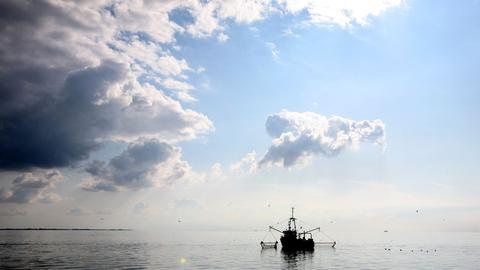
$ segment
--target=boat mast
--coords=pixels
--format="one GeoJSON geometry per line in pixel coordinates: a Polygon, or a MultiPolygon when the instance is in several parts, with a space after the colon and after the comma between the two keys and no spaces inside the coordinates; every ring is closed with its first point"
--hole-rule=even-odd
{"type": "Polygon", "coordinates": [[[294,207],[292,207],[292,215],[290,219],[289,218],[288,226],[288,230],[291,230],[291,223],[293,220],[293,230],[296,231],[296,221],[295,223],[296,218],[294,216],[294,207]]]}

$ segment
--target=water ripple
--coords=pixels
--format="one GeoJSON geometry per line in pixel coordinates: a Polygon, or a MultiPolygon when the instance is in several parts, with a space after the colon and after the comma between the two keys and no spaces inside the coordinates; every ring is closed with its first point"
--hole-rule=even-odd
{"type": "MultiPolygon", "coordinates": [[[[121,232],[99,232],[87,235],[76,233],[62,234],[54,232],[34,232],[27,234],[15,232],[3,232],[0,236],[0,269],[198,269],[361,269],[480,269],[480,243],[475,241],[463,244],[459,242],[453,245],[447,242],[426,243],[411,241],[393,241],[339,244],[337,248],[319,247],[313,252],[297,252],[289,253],[273,249],[261,250],[257,243],[179,244],[164,244],[160,241],[145,239],[121,232]]],[[[473,234],[473,239],[479,239],[479,234],[473,234]]]]}

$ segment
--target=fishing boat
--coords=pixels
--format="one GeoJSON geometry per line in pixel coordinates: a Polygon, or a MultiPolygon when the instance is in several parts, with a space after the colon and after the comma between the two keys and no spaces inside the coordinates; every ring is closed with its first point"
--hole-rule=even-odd
{"type": "MultiPolygon", "coordinates": [[[[280,238],[281,245],[283,250],[292,250],[290,251],[302,250],[309,251],[314,250],[315,244],[330,245],[334,248],[337,243],[320,230],[320,226],[309,230],[297,231],[297,218],[294,217],[294,209],[292,206],[292,214],[288,221],[288,227],[282,231],[272,226],[269,226],[269,231],[273,230],[278,232],[282,234],[280,238]],[[315,242],[313,238],[313,231],[317,231],[321,232],[332,241],[315,242]]],[[[268,248],[270,247],[277,248],[278,241],[273,242],[269,242],[261,241],[262,248],[268,248]]],[[[300,229],[304,229],[301,226],[300,229]]]]}

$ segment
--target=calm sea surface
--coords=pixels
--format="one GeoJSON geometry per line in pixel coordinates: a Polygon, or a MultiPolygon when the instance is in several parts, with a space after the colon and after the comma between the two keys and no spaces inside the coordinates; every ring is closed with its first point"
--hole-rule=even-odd
{"type": "Polygon", "coordinates": [[[261,250],[259,243],[265,233],[247,232],[177,232],[164,235],[135,231],[120,232],[98,231],[0,231],[0,269],[133,269],[321,269],[480,269],[480,233],[332,233],[338,243],[336,248],[317,246],[314,252],[285,253],[278,249],[261,250]]]}

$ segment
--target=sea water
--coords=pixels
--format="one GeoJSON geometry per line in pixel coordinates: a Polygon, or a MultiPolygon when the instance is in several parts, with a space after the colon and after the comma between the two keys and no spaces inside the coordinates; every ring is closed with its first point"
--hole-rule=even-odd
{"type": "Polygon", "coordinates": [[[313,252],[286,253],[281,250],[281,246],[277,249],[261,249],[259,242],[265,237],[264,233],[256,232],[206,232],[180,231],[165,233],[134,231],[0,231],[0,269],[181,269],[480,269],[480,233],[423,233],[391,232],[367,233],[363,232],[353,233],[331,233],[338,245],[334,248],[327,246],[317,246],[313,252]]]}

